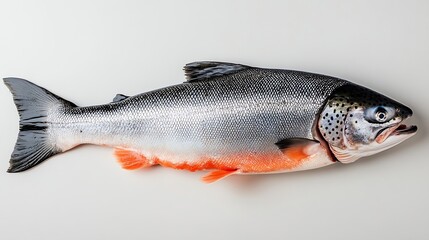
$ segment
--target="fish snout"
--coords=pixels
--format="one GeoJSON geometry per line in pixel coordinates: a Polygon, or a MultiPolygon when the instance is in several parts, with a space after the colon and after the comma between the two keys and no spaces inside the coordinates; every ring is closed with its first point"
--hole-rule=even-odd
{"type": "Polygon", "coordinates": [[[404,120],[411,117],[413,114],[413,113],[412,109],[406,106],[402,105],[397,108],[397,111],[400,117],[404,120]]]}

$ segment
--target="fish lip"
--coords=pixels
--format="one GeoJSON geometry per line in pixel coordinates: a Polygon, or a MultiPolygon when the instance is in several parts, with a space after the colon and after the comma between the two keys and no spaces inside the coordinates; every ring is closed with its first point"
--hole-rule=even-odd
{"type": "Polygon", "coordinates": [[[415,133],[418,129],[416,125],[412,125],[406,126],[408,125],[403,124],[403,121],[393,126],[384,128],[379,131],[376,136],[376,141],[380,144],[390,137],[396,135],[396,136],[401,135],[411,134],[415,133]]]}
{"type": "Polygon", "coordinates": [[[416,132],[418,128],[416,125],[412,125],[408,126],[404,124],[400,124],[391,135],[396,135],[411,134],[416,132]]]}

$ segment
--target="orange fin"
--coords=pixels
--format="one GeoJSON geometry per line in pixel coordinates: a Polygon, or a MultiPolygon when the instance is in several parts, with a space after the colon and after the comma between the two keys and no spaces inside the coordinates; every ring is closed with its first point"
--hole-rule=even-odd
{"type": "Polygon", "coordinates": [[[115,156],[116,156],[119,163],[121,164],[122,168],[129,170],[133,170],[146,167],[152,166],[154,164],[151,164],[149,160],[143,155],[137,152],[130,150],[129,150],[117,148],[115,150],[115,156]]]}
{"type": "Polygon", "coordinates": [[[317,146],[321,145],[320,144],[319,142],[312,140],[300,138],[293,138],[289,139],[285,139],[278,142],[276,144],[285,155],[290,159],[296,161],[302,160],[313,154],[317,150],[317,146]]]}
{"type": "Polygon", "coordinates": [[[238,170],[216,170],[209,173],[203,177],[202,176],[202,181],[204,181],[206,183],[212,183],[228,176],[235,173],[238,170]]]}

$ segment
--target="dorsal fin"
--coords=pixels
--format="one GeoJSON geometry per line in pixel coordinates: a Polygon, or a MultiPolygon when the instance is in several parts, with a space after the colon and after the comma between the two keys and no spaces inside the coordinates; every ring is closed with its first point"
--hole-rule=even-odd
{"type": "Polygon", "coordinates": [[[112,102],[118,102],[128,98],[130,96],[127,96],[122,94],[118,94],[113,98],[112,102]]]}
{"type": "Polygon", "coordinates": [[[203,62],[195,62],[187,64],[184,67],[185,75],[188,82],[193,82],[210,79],[210,78],[228,75],[250,68],[249,66],[231,63],[219,62],[201,61],[203,62]]]}

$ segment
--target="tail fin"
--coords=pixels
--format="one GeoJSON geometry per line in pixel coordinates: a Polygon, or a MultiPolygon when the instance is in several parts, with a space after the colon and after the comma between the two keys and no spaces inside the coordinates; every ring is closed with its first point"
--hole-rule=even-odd
{"type": "Polygon", "coordinates": [[[49,127],[48,118],[49,112],[55,109],[64,108],[75,107],[76,105],[26,80],[17,78],[3,78],[4,82],[11,92],[20,117],[20,130],[16,144],[10,160],[10,166],[7,172],[20,172],[31,168],[42,162],[46,159],[56,154],[61,152],[49,138],[47,131],[49,127]]]}

